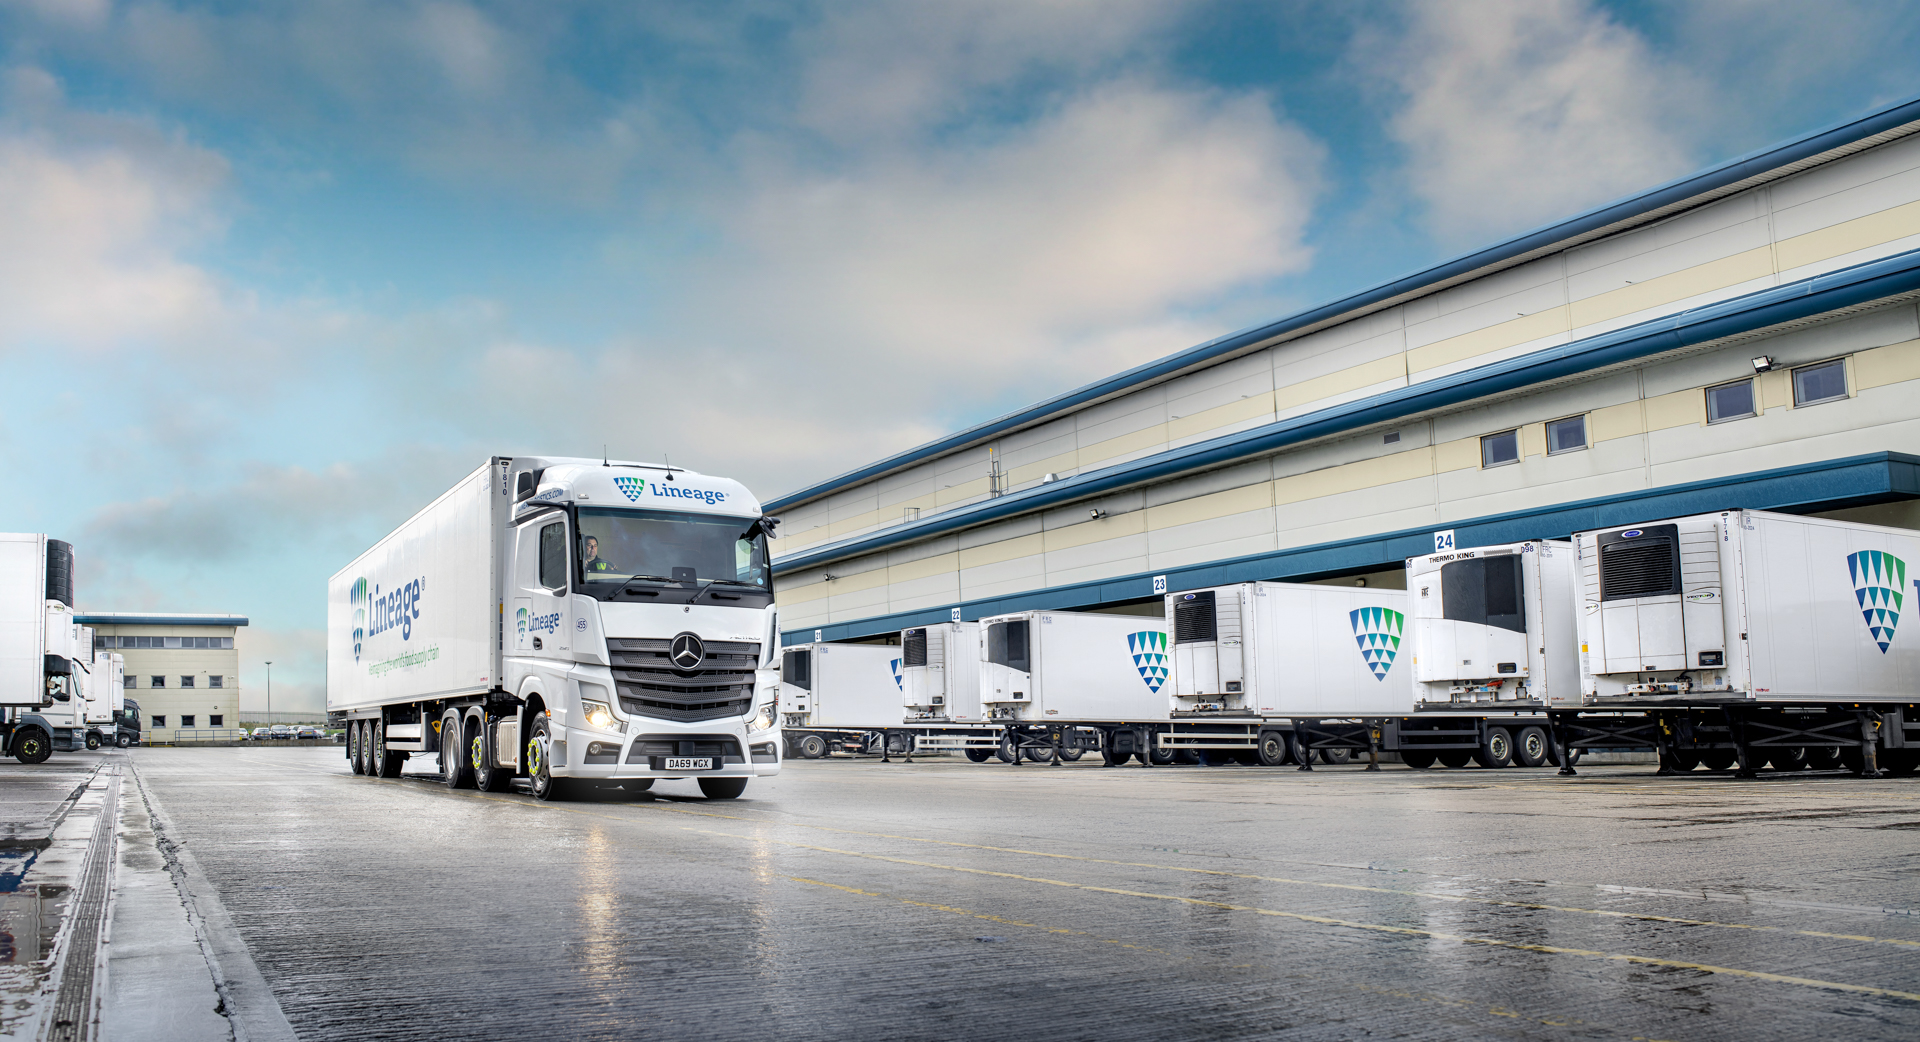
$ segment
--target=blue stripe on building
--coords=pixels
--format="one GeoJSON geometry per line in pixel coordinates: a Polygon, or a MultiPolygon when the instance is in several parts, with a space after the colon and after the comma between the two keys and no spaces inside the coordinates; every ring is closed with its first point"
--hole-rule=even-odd
{"type": "MultiPolygon", "coordinates": [[[[1550,538],[1564,539],[1577,532],[1737,508],[1806,512],[1920,497],[1920,455],[1884,452],[1681,484],[1445,523],[1461,548],[1550,538]]],[[[1432,553],[1432,528],[1402,530],[1171,569],[1161,573],[1142,573],[828,625],[817,628],[825,641],[856,639],[949,620],[954,606],[969,620],[1021,610],[1070,610],[1151,598],[1155,574],[1165,574],[1168,592],[1260,580],[1297,581],[1401,566],[1406,558],[1432,553]]],[[[814,628],[783,632],[783,645],[813,641],[814,628]]]]}

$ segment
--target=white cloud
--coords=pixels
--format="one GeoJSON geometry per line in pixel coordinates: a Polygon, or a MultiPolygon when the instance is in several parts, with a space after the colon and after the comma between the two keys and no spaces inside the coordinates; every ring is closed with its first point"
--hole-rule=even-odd
{"type": "Polygon", "coordinates": [[[1585,0],[1451,0],[1407,5],[1405,31],[1396,38],[1367,37],[1360,50],[1360,63],[1401,95],[1387,127],[1408,152],[1406,187],[1424,205],[1427,223],[1436,237],[1454,246],[1475,244],[1552,220],[1683,173],[1702,158],[1690,135],[1706,87],[1680,65],[1660,59],[1643,37],[1585,0]]]}

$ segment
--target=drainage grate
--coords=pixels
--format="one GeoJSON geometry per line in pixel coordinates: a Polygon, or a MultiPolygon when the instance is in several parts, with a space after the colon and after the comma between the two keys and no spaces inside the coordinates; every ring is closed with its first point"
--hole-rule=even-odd
{"type": "Polygon", "coordinates": [[[94,986],[109,889],[109,876],[114,860],[121,777],[117,765],[108,777],[108,788],[90,844],[87,865],[81,877],[66,940],[61,981],[52,1009],[52,1024],[45,1037],[51,1042],[76,1042],[93,1037],[94,986]]]}

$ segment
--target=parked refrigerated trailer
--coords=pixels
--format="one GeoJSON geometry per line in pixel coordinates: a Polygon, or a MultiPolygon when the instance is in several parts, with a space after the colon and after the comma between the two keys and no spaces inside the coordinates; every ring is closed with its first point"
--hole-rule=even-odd
{"type": "Polygon", "coordinates": [[[639,790],[662,778],[695,778],[709,798],[736,798],[751,779],[778,773],[780,740],[774,704],[777,625],[765,542],[774,524],[747,490],[733,481],[660,465],[570,458],[493,457],[331,578],[328,593],[328,705],[330,721],[347,729],[346,753],[355,773],[392,778],[411,754],[437,753],[444,783],[498,791],[523,776],[536,798],[550,799],[578,783],[606,783],[639,790]]]}
{"type": "Polygon", "coordinates": [[[23,763],[44,763],[56,748],[74,748],[75,705],[80,690],[74,679],[78,627],[73,623],[74,555],[71,544],[39,534],[0,534],[0,750],[23,763]]]}
{"type": "Polygon", "coordinates": [[[1632,744],[1656,747],[1663,774],[1704,766],[1751,776],[1765,765],[1783,769],[1843,765],[1860,774],[1912,773],[1920,763],[1920,632],[1902,623],[1906,597],[1920,595],[1920,532],[1762,511],[1734,510],[1577,533],[1577,622],[1582,654],[1583,707],[1550,711],[1558,742],[1574,748],[1632,744]]]}
{"type": "Polygon", "coordinates": [[[911,751],[907,738],[901,737],[903,687],[900,647],[881,645],[811,643],[788,647],[782,653],[779,698],[783,735],[789,757],[817,759],[836,751],[900,753],[911,751]]]}
{"type": "MultiPolygon", "coordinates": [[[[983,660],[983,632],[980,621],[955,621],[901,630],[901,665],[905,719],[914,752],[958,751],[974,762],[984,762],[1000,750],[1003,760],[1012,754],[1003,748],[1002,729],[988,723],[980,692],[979,675],[983,660]]],[[[1068,754],[1077,759],[1077,748],[1068,754]]]]}
{"type": "Polygon", "coordinates": [[[125,716],[126,702],[124,691],[124,656],[99,647],[94,653],[88,669],[84,714],[85,744],[88,749],[95,749],[105,745],[128,744],[133,742],[120,743],[120,722],[125,716]]]}

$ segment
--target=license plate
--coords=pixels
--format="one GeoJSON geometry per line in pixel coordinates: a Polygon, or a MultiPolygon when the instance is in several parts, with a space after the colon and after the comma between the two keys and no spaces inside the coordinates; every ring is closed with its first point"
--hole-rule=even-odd
{"type": "Polygon", "coordinates": [[[713,769],[713,760],[709,758],[683,757],[666,757],[664,763],[663,770],[677,770],[700,771],[713,769]]]}

